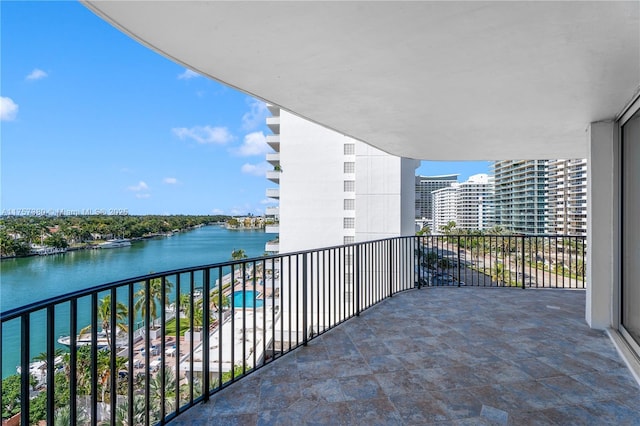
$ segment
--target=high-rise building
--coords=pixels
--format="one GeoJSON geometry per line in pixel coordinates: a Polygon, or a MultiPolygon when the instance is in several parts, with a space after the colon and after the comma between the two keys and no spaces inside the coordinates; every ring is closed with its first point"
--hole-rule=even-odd
{"type": "Polygon", "coordinates": [[[451,186],[453,183],[457,182],[458,174],[449,174],[451,175],[428,176],[415,176],[415,219],[425,219],[428,221],[433,221],[433,209],[432,192],[442,188],[451,186]]]}
{"type": "Polygon", "coordinates": [[[433,232],[437,233],[451,221],[455,222],[458,229],[481,230],[489,228],[493,223],[493,202],[494,192],[493,177],[486,174],[478,174],[470,177],[466,182],[454,183],[450,186],[432,192],[434,217],[433,232]]]}
{"type": "Polygon", "coordinates": [[[415,170],[419,163],[415,160],[393,156],[354,139],[269,105],[272,116],[267,118],[267,124],[274,134],[267,137],[267,142],[276,152],[267,155],[267,161],[275,167],[266,177],[280,187],[267,189],[267,196],[278,199],[279,205],[268,210],[280,223],[271,229],[278,232],[279,238],[267,243],[267,251],[291,252],[313,248],[332,246],[402,235],[414,235],[414,198],[415,170]]]}
{"type": "Polygon", "coordinates": [[[495,183],[495,223],[515,233],[540,234],[545,233],[547,221],[546,217],[547,209],[547,160],[508,160],[504,161],[494,161],[493,168],[495,183]]]}
{"type": "Polygon", "coordinates": [[[558,159],[548,161],[548,212],[547,233],[551,234],[572,235],[586,235],[587,231],[587,159],[558,159]]]}

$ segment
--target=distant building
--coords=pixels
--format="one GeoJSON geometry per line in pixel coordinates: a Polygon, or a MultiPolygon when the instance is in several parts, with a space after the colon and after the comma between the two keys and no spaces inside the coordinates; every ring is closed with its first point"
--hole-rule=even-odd
{"type": "Polygon", "coordinates": [[[452,221],[456,223],[456,228],[470,230],[483,230],[493,226],[493,204],[494,190],[493,177],[486,174],[478,174],[470,177],[466,182],[454,183],[450,186],[436,190],[432,193],[434,214],[432,232],[437,233],[441,232],[442,227],[452,221]]]}
{"type": "Polygon", "coordinates": [[[419,163],[415,160],[393,156],[339,133],[269,105],[272,116],[267,118],[267,124],[274,134],[267,137],[267,143],[276,151],[267,155],[267,160],[275,169],[267,173],[267,178],[279,187],[267,189],[267,196],[278,201],[278,205],[267,208],[268,219],[278,222],[277,226],[267,226],[267,231],[276,232],[280,236],[267,244],[267,251],[289,252],[397,236],[414,234],[414,198],[415,170],[419,163]]]}
{"type": "Polygon", "coordinates": [[[415,176],[415,218],[429,225],[434,231],[433,220],[434,213],[433,209],[432,192],[442,188],[448,187],[457,181],[459,174],[449,174],[451,175],[428,176],[415,176]]]}
{"type": "Polygon", "coordinates": [[[495,223],[515,233],[534,234],[545,234],[547,223],[547,160],[506,160],[493,162],[493,167],[495,182],[495,223]]]}
{"type": "Polygon", "coordinates": [[[587,159],[557,159],[548,161],[548,212],[547,233],[551,234],[574,235],[587,235],[587,159]]]}

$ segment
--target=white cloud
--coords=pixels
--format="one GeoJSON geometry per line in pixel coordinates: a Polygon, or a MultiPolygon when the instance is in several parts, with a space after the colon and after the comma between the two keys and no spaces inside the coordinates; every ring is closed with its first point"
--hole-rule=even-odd
{"type": "Polygon", "coordinates": [[[48,76],[48,74],[44,71],[40,69],[36,68],[24,78],[27,80],[37,80],[42,79],[48,76]]]}
{"type": "Polygon", "coordinates": [[[226,127],[213,127],[206,125],[208,126],[195,126],[191,128],[173,128],[172,132],[182,140],[188,139],[192,139],[201,144],[208,144],[212,143],[217,144],[225,144],[233,140],[233,136],[226,127]]]}
{"type": "Polygon", "coordinates": [[[277,204],[278,202],[278,200],[273,199],[269,198],[265,198],[260,201],[260,204],[277,204]]]}
{"type": "Polygon", "coordinates": [[[7,97],[0,97],[0,121],[11,121],[15,119],[17,115],[19,107],[11,98],[7,97]]]}
{"type": "Polygon", "coordinates": [[[163,182],[166,184],[177,184],[178,182],[178,180],[176,178],[172,177],[167,177],[163,179],[163,182]]]}
{"type": "Polygon", "coordinates": [[[247,131],[252,130],[261,125],[265,125],[265,120],[268,114],[268,110],[265,103],[256,99],[250,98],[252,100],[249,104],[250,110],[243,115],[242,120],[242,125],[243,129],[247,131]]]}
{"type": "Polygon", "coordinates": [[[144,194],[138,194],[134,195],[139,199],[143,199],[150,198],[151,195],[147,193],[142,193],[144,194]]]}
{"type": "Polygon", "coordinates": [[[197,73],[189,69],[185,69],[185,71],[177,76],[178,79],[181,80],[188,80],[194,78],[200,77],[200,74],[197,73]]]}
{"type": "Polygon", "coordinates": [[[263,156],[267,153],[272,151],[268,144],[266,142],[266,138],[263,132],[262,131],[258,132],[255,132],[245,135],[242,145],[237,149],[233,151],[240,156],[263,156]]]}
{"type": "Polygon", "coordinates": [[[212,209],[211,213],[215,215],[223,215],[224,213],[223,209],[215,208],[213,209],[212,209]]]}
{"type": "Polygon", "coordinates": [[[137,192],[150,189],[149,188],[148,186],[144,181],[140,181],[137,185],[131,186],[128,187],[128,190],[132,191],[137,192]]]}
{"type": "Polygon", "coordinates": [[[265,175],[268,170],[272,170],[273,167],[267,162],[263,162],[257,164],[245,163],[241,168],[242,173],[248,174],[256,176],[265,177],[265,175]]]}

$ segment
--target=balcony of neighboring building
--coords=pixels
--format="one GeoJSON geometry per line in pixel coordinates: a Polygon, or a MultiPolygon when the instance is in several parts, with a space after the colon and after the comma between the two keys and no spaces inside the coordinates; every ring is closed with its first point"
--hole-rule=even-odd
{"type": "Polygon", "coordinates": [[[266,117],[266,123],[270,130],[275,134],[279,134],[280,132],[280,117],[278,116],[274,116],[270,117],[266,117]]]}
{"type": "Polygon", "coordinates": [[[280,180],[281,171],[279,170],[274,170],[270,171],[267,171],[266,174],[266,178],[272,182],[275,183],[279,184],[280,180]]]}
{"type": "Polygon", "coordinates": [[[280,109],[279,107],[269,103],[266,103],[266,106],[272,116],[277,117],[275,116],[279,117],[280,115],[280,109]]]}
{"type": "Polygon", "coordinates": [[[276,239],[268,241],[265,245],[265,251],[269,253],[279,253],[279,240],[277,237],[276,239]]]}
{"type": "Polygon", "coordinates": [[[279,152],[280,150],[280,135],[278,134],[276,135],[267,135],[266,138],[266,142],[274,151],[279,152]]]}
{"type": "Polygon", "coordinates": [[[265,233],[278,234],[279,234],[279,224],[272,224],[270,225],[266,225],[265,228],[265,233]]]}
{"type": "Polygon", "coordinates": [[[273,206],[275,207],[267,207],[265,210],[265,215],[268,216],[279,216],[279,207],[277,206],[273,206]]]}
{"type": "Polygon", "coordinates": [[[266,191],[266,196],[270,198],[277,199],[279,199],[280,195],[280,191],[279,188],[267,188],[266,191]]]}
{"type": "Polygon", "coordinates": [[[270,153],[266,154],[266,158],[267,162],[274,166],[274,167],[279,165],[280,163],[280,153],[278,152],[274,153],[270,153]]]}

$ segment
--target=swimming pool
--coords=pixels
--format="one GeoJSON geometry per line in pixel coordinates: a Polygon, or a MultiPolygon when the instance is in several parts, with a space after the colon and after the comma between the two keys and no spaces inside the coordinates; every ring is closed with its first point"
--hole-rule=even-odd
{"type": "MultiPolygon", "coordinates": [[[[237,291],[233,293],[233,307],[242,307],[253,308],[254,298],[255,300],[255,307],[263,307],[264,301],[261,299],[257,299],[258,293],[252,290],[246,291],[237,291]]],[[[228,296],[229,303],[231,304],[232,296],[228,296]]]]}

